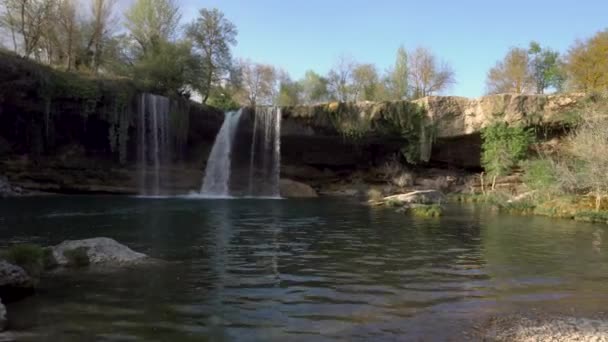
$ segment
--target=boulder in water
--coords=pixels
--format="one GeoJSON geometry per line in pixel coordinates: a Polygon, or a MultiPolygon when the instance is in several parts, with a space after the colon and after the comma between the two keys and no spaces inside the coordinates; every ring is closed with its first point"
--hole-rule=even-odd
{"type": "Polygon", "coordinates": [[[30,277],[24,269],[18,266],[12,264],[4,260],[0,260],[0,297],[4,302],[17,300],[34,293],[34,279],[30,277]]]}
{"type": "Polygon", "coordinates": [[[314,198],[319,197],[317,193],[313,188],[306,184],[288,179],[280,179],[280,191],[281,197],[288,198],[314,198]]]}
{"type": "Polygon", "coordinates": [[[65,241],[58,245],[51,248],[58,265],[63,266],[85,266],[89,264],[103,264],[113,266],[131,265],[145,261],[149,259],[147,255],[136,252],[112,239],[100,237],[102,238],[96,238],[81,240],[65,241]],[[87,262],[83,262],[86,252],[87,262]]]}

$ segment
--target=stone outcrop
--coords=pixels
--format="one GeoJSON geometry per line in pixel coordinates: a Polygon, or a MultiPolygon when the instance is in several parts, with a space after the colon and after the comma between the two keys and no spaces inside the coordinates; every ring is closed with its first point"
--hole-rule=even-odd
{"type": "Polygon", "coordinates": [[[319,197],[317,193],[313,188],[306,184],[292,180],[288,179],[280,179],[280,191],[281,197],[286,198],[312,198],[319,197]]]}
{"type": "Polygon", "coordinates": [[[580,93],[570,93],[572,94],[544,95],[502,94],[486,96],[474,99],[449,96],[431,96],[413,102],[425,107],[429,119],[437,125],[436,137],[440,139],[445,138],[451,138],[479,133],[483,128],[496,122],[529,126],[536,125],[556,125],[571,120],[573,112],[577,109],[585,95],[580,93]]]}
{"type": "Polygon", "coordinates": [[[75,250],[80,249],[85,249],[90,264],[104,264],[110,266],[120,266],[140,263],[145,261],[149,258],[144,254],[136,252],[112,239],[100,237],[102,238],[96,238],[80,240],[65,241],[56,246],[51,247],[54,258],[59,266],[68,266],[71,262],[66,255],[75,250]]]}
{"type": "Polygon", "coordinates": [[[0,260],[0,297],[4,302],[17,300],[33,293],[34,289],[34,281],[23,268],[12,264],[4,260],[0,260]]]}
{"type": "Polygon", "coordinates": [[[447,200],[446,196],[442,193],[438,191],[434,190],[424,190],[420,191],[416,191],[405,194],[402,194],[386,197],[381,202],[388,203],[395,203],[401,205],[423,204],[424,205],[441,204],[446,202],[447,200]]]}

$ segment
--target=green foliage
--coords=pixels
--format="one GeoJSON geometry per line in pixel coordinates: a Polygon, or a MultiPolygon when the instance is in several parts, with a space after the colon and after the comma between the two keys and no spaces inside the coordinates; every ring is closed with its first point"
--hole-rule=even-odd
{"type": "Polygon", "coordinates": [[[278,106],[294,106],[299,104],[300,100],[300,96],[302,89],[299,83],[291,80],[287,78],[280,81],[278,98],[276,102],[278,106]]]}
{"type": "Polygon", "coordinates": [[[558,91],[562,89],[565,78],[560,61],[560,56],[559,52],[546,48],[542,48],[540,44],[536,42],[531,42],[528,52],[530,56],[530,68],[531,74],[536,86],[536,94],[543,94],[547,88],[552,87],[558,91]]]}
{"type": "Polygon", "coordinates": [[[8,262],[21,267],[32,277],[38,277],[45,268],[45,253],[43,248],[37,245],[29,244],[21,244],[12,246],[2,254],[3,256],[8,262]]]}
{"type": "Polygon", "coordinates": [[[231,91],[227,89],[219,87],[215,87],[211,92],[209,98],[207,102],[208,105],[225,111],[238,110],[241,106],[234,98],[231,91]]]}
{"type": "Polygon", "coordinates": [[[79,247],[77,248],[64,251],[64,255],[68,261],[67,266],[76,268],[89,266],[90,260],[88,256],[88,247],[79,247]]]}
{"type": "Polygon", "coordinates": [[[196,74],[200,73],[199,66],[195,58],[191,53],[191,48],[190,44],[186,42],[173,43],[158,41],[153,48],[148,49],[146,54],[134,64],[133,71],[133,76],[144,88],[153,93],[171,96],[177,95],[181,91],[188,85],[193,83],[196,74]]]}
{"type": "Polygon", "coordinates": [[[145,55],[150,50],[154,49],[156,44],[160,42],[169,42],[175,34],[180,22],[181,17],[177,3],[173,0],[136,0],[133,4],[125,13],[126,22],[125,25],[133,39],[139,44],[141,51],[145,55]]]}
{"type": "Polygon", "coordinates": [[[303,98],[304,104],[314,104],[327,101],[329,100],[328,80],[311,70],[306,72],[306,73],[303,79],[299,82],[302,89],[303,98]]]}
{"type": "Polygon", "coordinates": [[[411,214],[417,217],[428,218],[437,218],[443,215],[443,208],[439,205],[418,205],[413,207],[408,210],[411,214]]]}
{"type": "Polygon", "coordinates": [[[574,219],[577,221],[583,222],[598,223],[608,223],[608,211],[582,211],[584,212],[579,212],[575,214],[574,219]]]}
{"type": "Polygon", "coordinates": [[[497,123],[482,129],[482,164],[487,173],[491,176],[495,177],[507,174],[524,159],[527,155],[530,144],[534,141],[533,131],[523,127],[515,126],[511,127],[504,123],[497,123]]]}
{"type": "Polygon", "coordinates": [[[217,9],[200,9],[199,15],[195,21],[186,27],[186,34],[188,39],[192,41],[198,58],[200,62],[200,71],[192,84],[203,96],[203,103],[207,102],[211,89],[232,69],[232,61],[231,46],[236,45],[236,37],[238,32],[236,26],[226,18],[222,12],[217,9]]]}
{"type": "Polygon", "coordinates": [[[523,161],[522,165],[524,172],[523,180],[527,187],[544,195],[551,195],[557,193],[559,189],[558,184],[558,176],[556,173],[556,167],[553,161],[549,159],[535,159],[531,160],[523,161]]]}

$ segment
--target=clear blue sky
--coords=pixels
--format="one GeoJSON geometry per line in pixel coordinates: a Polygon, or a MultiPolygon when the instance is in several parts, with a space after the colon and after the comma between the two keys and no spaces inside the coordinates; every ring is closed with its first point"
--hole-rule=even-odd
{"type": "Polygon", "coordinates": [[[512,46],[526,46],[530,40],[536,40],[545,45],[564,52],[577,38],[586,38],[601,30],[608,28],[608,0],[530,0],[486,1],[478,0],[422,1],[388,0],[180,0],[184,19],[190,21],[201,7],[217,7],[239,28],[238,45],[234,51],[236,57],[243,57],[284,68],[297,80],[308,68],[326,74],[340,54],[349,54],[358,62],[375,63],[382,71],[394,62],[396,49],[402,44],[410,50],[421,45],[429,48],[453,66],[458,82],[447,94],[474,97],[484,94],[486,72],[512,46]]]}

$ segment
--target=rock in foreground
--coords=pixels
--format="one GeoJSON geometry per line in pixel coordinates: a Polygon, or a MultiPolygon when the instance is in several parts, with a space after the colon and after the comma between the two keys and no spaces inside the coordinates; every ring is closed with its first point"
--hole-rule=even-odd
{"type": "Polygon", "coordinates": [[[317,193],[313,188],[306,184],[298,182],[288,179],[280,179],[280,191],[281,197],[288,198],[314,198],[319,197],[317,193]]]}
{"type": "Polygon", "coordinates": [[[587,341],[604,342],[608,341],[608,321],[597,319],[591,319],[571,317],[537,317],[509,316],[496,319],[483,335],[481,340],[518,342],[531,341],[563,342],[570,341],[587,341]]]}
{"type": "Polygon", "coordinates": [[[4,260],[0,260],[0,298],[2,298],[4,302],[17,300],[33,293],[34,289],[34,281],[27,273],[24,269],[18,266],[11,264],[4,260]]]}
{"type": "Polygon", "coordinates": [[[87,263],[94,264],[103,264],[117,266],[135,264],[147,260],[148,256],[144,254],[136,252],[110,238],[94,238],[82,240],[65,241],[58,245],[51,248],[55,259],[58,265],[63,266],[68,266],[73,264],[74,260],[72,260],[75,251],[82,251],[89,258],[87,263]]]}

